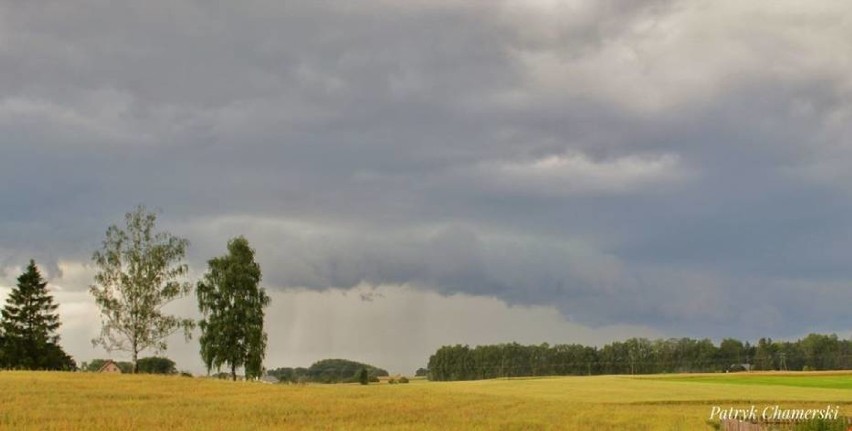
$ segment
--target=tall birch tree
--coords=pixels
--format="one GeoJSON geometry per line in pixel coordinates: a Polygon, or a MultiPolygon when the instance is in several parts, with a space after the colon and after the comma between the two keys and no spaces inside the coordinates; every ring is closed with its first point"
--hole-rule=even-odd
{"type": "Polygon", "coordinates": [[[126,214],[124,228],[113,225],[108,228],[101,249],[93,253],[93,260],[98,270],[90,290],[101,312],[102,327],[99,336],[92,341],[94,346],[101,345],[108,351],[122,351],[131,354],[135,373],[140,352],[150,348],[159,352],[167,349],[166,338],[182,329],[186,338],[190,339],[194,321],[167,314],[163,308],[175,300],[191,293],[192,285],[183,279],[189,269],[183,261],[189,241],[164,232],[155,232],[156,215],[140,205],[133,211],[126,214]]]}
{"type": "Polygon", "coordinates": [[[197,286],[198,305],[203,317],[199,325],[202,333],[200,338],[201,356],[208,370],[219,369],[224,365],[229,367],[232,379],[236,381],[236,369],[244,366],[246,378],[260,377],[262,370],[262,362],[265,355],[267,336],[263,329],[264,319],[264,308],[269,305],[270,299],[259,285],[261,278],[261,270],[254,258],[254,251],[244,237],[238,237],[228,241],[228,254],[208,260],[209,269],[197,286]]]}

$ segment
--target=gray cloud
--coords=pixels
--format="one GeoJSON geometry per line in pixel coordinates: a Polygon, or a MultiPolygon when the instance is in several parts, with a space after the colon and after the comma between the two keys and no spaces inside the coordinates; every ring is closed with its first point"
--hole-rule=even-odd
{"type": "Polygon", "coordinates": [[[162,209],[161,224],[192,241],[191,262],[199,273],[208,257],[221,253],[228,237],[245,233],[258,249],[270,288],[327,290],[361,285],[403,285],[439,293],[493,297],[512,305],[552,305],[564,318],[586,325],[641,325],[677,335],[738,336],[797,335],[812,329],[846,332],[852,325],[838,305],[850,303],[848,252],[852,245],[849,193],[852,67],[840,53],[852,51],[848,6],[677,2],[499,2],[252,2],[215,6],[200,2],[150,2],[140,5],[92,2],[3,3],[0,30],[0,263],[7,281],[27,258],[36,257],[60,281],[64,262],[86,262],[108,226],[139,202],[162,209]]]}

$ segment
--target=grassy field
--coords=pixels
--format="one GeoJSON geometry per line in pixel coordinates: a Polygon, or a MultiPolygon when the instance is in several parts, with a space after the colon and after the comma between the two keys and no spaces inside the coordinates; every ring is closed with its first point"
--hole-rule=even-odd
{"type": "Polygon", "coordinates": [[[852,378],[851,374],[824,372],[822,373],[809,373],[805,378],[800,374],[754,374],[745,376],[740,374],[734,375],[715,375],[679,376],[668,378],[669,381],[681,381],[695,383],[715,383],[757,385],[784,386],[811,388],[823,388],[852,390],[852,378]]]}
{"type": "Polygon", "coordinates": [[[282,430],[295,429],[348,430],[560,430],[692,430],[711,429],[706,422],[712,405],[743,407],[781,404],[784,408],[822,407],[839,404],[841,415],[852,415],[852,374],[756,374],[643,377],[611,376],[543,378],[440,383],[420,381],[399,385],[274,385],[246,382],[231,382],[197,378],[69,373],[0,372],[0,429],[29,430],[119,430],[145,429],[194,430],[282,430]]]}

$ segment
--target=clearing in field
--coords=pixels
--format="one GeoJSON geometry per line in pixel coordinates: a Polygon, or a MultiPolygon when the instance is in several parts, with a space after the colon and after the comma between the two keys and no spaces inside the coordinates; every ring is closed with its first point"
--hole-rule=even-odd
{"type": "Polygon", "coordinates": [[[839,406],[841,415],[852,415],[852,373],[819,374],[799,373],[794,375],[768,374],[645,376],[640,377],[618,376],[564,377],[456,382],[415,381],[401,385],[276,385],[195,378],[83,373],[0,372],[0,428],[20,430],[108,430],[119,429],[222,430],[446,430],[450,429],[507,430],[692,430],[711,429],[707,421],[712,406],[780,405],[785,408],[824,408],[827,404],[839,406]]]}

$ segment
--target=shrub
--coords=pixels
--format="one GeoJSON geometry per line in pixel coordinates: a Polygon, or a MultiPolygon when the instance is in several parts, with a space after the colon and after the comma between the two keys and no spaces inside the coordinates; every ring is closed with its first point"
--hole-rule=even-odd
{"type": "Polygon", "coordinates": [[[804,422],[797,423],[794,428],[794,431],[843,431],[847,430],[847,422],[845,418],[838,418],[837,420],[829,419],[816,419],[804,422]]]}
{"type": "Polygon", "coordinates": [[[145,357],[147,358],[142,358],[137,361],[137,368],[139,373],[154,374],[176,374],[177,372],[175,365],[175,362],[167,358],[159,357],[145,357]]]}
{"type": "Polygon", "coordinates": [[[409,383],[409,379],[408,379],[404,376],[403,376],[399,378],[398,382],[402,384],[409,383]]]}

